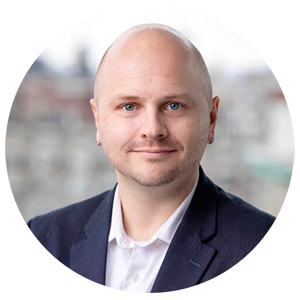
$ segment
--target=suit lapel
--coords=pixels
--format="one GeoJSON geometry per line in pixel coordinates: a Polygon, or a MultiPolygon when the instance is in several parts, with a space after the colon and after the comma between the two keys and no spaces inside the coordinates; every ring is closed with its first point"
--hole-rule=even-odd
{"type": "Polygon", "coordinates": [[[198,284],[202,276],[208,267],[216,251],[203,243],[197,238],[181,231],[180,233],[176,234],[176,240],[172,241],[170,247],[159,272],[151,292],[153,293],[158,292],[167,292],[187,288],[198,284]]]}
{"type": "Polygon", "coordinates": [[[70,268],[77,273],[91,280],[100,284],[105,285],[106,259],[107,253],[108,237],[110,229],[112,206],[115,188],[108,193],[84,228],[85,233],[87,238],[75,244],[71,248],[71,259],[70,268]]]}
{"type": "Polygon", "coordinates": [[[151,292],[165,292],[187,288],[198,284],[205,272],[208,268],[210,263],[216,254],[216,250],[206,245],[205,242],[216,233],[216,222],[217,206],[216,187],[205,175],[200,167],[200,173],[199,182],[191,203],[170,245],[151,292]]]}
{"type": "MultiPolygon", "coordinates": [[[[209,267],[210,263],[216,254],[216,250],[206,245],[206,241],[212,237],[216,232],[216,220],[217,206],[216,187],[205,175],[200,167],[199,182],[192,201],[182,221],[177,230],[171,243],[153,286],[151,292],[165,292],[187,288],[198,284],[209,267]]],[[[79,274],[91,280],[100,284],[105,285],[106,262],[107,253],[108,237],[110,229],[112,206],[115,188],[105,197],[84,229],[87,238],[75,244],[71,247],[71,263],[70,268],[79,274]]]]}

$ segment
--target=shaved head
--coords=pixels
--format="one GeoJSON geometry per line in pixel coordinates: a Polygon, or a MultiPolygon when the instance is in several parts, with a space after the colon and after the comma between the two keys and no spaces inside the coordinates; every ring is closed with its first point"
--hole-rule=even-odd
{"type": "Polygon", "coordinates": [[[186,55],[191,57],[195,67],[199,76],[199,79],[204,86],[207,103],[211,105],[212,95],[212,86],[210,76],[208,70],[200,52],[189,40],[178,31],[169,26],[158,24],[143,24],[131,28],[119,36],[105,52],[102,58],[97,71],[94,90],[94,98],[97,100],[101,98],[101,85],[103,77],[105,77],[105,65],[111,63],[115,63],[114,55],[117,55],[123,52],[129,51],[130,52],[135,51],[136,55],[141,56],[145,55],[145,48],[148,51],[161,51],[161,56],[166,55],[163,51],[163,44],[167,44],[169,49],[165,48],[168,51],[178,52],[178,59],[183,59],[186,55]],[[151,47],[145,47],[147,41],[151,43],[151,47]]]}
{"type": "Polygon", "coordinates": [[[178,32],[170,27],[154,24],[133,27],[121,35],[107,50],[99,66],[95,82],[94,97],[91,102],[97,129],[97,141],[101,143],[105,153],[116,171],[118,181],[130,182],[145,187],[157,187],[165,185],[177,180],[196,180],[199,164],[207,144],[213,140],[217,117],[217,112],[219,100],[217,96],[212,99],[212,95],[210,78],[202,56],[192,43],[178,32]]]}

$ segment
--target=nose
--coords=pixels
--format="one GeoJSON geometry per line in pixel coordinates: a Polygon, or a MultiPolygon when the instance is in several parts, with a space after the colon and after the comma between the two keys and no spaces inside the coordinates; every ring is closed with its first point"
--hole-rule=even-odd
{"type": "Polygon", "coordinates": [[[142,127],[141,134],[142,138],[147,139],[164,139],[168,134],[167,128],[162,114],[163,113],[158,110],[154,109],[147,111],[143,117],[142,121],[141,119],[142,124],[141,129],[142,127]]]}

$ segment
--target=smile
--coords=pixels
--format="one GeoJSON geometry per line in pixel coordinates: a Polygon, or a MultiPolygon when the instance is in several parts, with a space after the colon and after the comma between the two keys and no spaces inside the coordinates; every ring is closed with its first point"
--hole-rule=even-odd
{"type": "Polygon", "coordinates": [[[130,151],[144,157],[151,158],[159,158],[167,156],[175,152],[177,150],[173,150],[157,149],[143,149],[139,150],[136,150],[130,151]]]}

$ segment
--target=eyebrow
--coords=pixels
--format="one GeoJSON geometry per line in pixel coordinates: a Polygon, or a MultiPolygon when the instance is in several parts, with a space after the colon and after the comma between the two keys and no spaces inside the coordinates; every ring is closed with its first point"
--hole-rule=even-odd
{"type": "MultiPolygon", "coordinates": [[[[170,100],[168,101],[172,100],[181,99],[192,100],[192,98],[189,94],[185,93],[176,93],[172,94],[160,97],[159,99],[170,100]]],[[[127,95],[120,94],[116,95],[112,98],[118,101],[134,101],[141,100],[142,98],[138,96],[128,95],[127,95]]]]}

